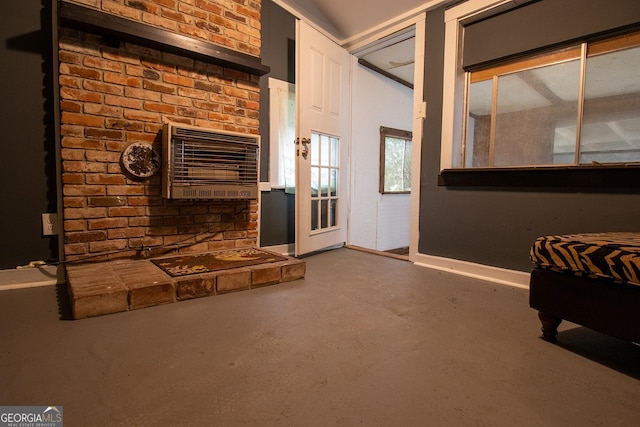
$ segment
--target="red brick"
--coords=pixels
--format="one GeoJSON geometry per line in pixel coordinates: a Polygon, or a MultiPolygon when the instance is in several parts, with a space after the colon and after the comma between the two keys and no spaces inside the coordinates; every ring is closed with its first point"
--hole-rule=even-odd
{"type": "Polygon", "coordinates": [[[149,133],[131,132],[126,132],[126,140],[129,142],[143,142],[152,143],[156,141],[157,137],[157,135],[149,133]]]}
{"type": "Polygon", "coordinates": [[[140,20],[142,12],[138,10],[117,3],[113,2],[102,2],[102,7],[105,11],[112,12],[116,15],[123,16],[135,20],[140,20]]]}
{"type": "Polygon", "coordinates": [[[124,110],[124,117],[127,119],[144,121],[159,122],[161,117],[160,114],[142,111],[132,110],[124,110]]]}
{"type": "Polygon", "coordinates": [[[148,102],[144,102],[144,109],[148,111],[158,112],[168,114],[175,114],[176,108],[175,106],[171,105],[148,102]]]}
{"type": "Polygon", "coordinates": [[[102,142],[94,140],[88,140],[84,138],[84,131],[85,127],[81,126],[63,125],[61,129],[63,135],[62,142],[62,147],[77,148],[100,148],[104,146],[102,142]]]}
{"type": "Polygon", "coordinates": [[[98,173],[104,173],[106,170],[106,165],[102,163],[89,162],[79,161],[63,161],[63,172],[75,172],[98,173]]]}
{"type": "Polygon", "coordinates": [[[81,86],[81,82],[82,80],[76,77],[72,76],[64,75],[59,76],[59,81],[61,88],[67,87],[74,88],[80,88],[81,86]]]}
{"type": "Polygon", "coordinates": [[[243,23],[247,22],[247,17],[236,14],[231,11],[225,9],[224,14],[223,14],[225,18],[243,23]]]}
{"type": "Polygon", "coordinates": [[[127,226],[127,218],[102,218],[100,219],[93,219],[88,221],[88,226],[89,230],[101,230],[113,228],[121,228],[127,226]]]}
{"type": "Polygon", "coordinates": [[[195,3],[196,6],[202,9],[217,15],[220,15],[223,11],[222,7],[221,7],[214,3],[210,1],[206,0],[196,0],[195,3]]]}
{"type": "Polygon", "coordinates": [[[165,18],[180,22],[187,23],[190,21],[183,13],[181,13],[165,9],[163,9],[161,13],[161,16],[165,18]]]}
{"type": "Polygon", "coordinates": [[[121,185],[125,183],[125,179],[123,175],[107,174],[91,174],[86,176],[86,183],[92,185],[121,185]]]}
{"type": "Polygon", "coordinates": [[[222,293],[235,291],[249,289],[251,284],[251,270],[239,269],[226,273],[222,273],[217,276],[216,290],[218,293],[222,293]]]}
{"type": "Polygon", "coordinates": [[[99,186],[77,185],[65,185],[63,188],[63,196],[82,196],[101,195],[105,195],[105,190],[104,186],[99,186]]]}
{"type": "Polygon", "coordinates": [[[121,96],[105,95],[105,104],[110,105],[124,107],[134,109],[142,109],[143,101],[139,99],[131,98],[121,96]]]}
{"type": "Polygon", "coordinates": [[[283,263],[282,267],[282,281],[285,282],[296,280],[304,278],[306,271],[306,264],[304,261],[295,260],[283,263]]]}
{"type": "Polygon", "coordinates": [[[114,239],[135,238],[139,238],[144,236],[145,232],[144,228],[140,227],[129,227],[122,229],[123,228],[111,229],[107,230],[107,235],[109,239],[114,239]]]}
{"type": "Polygon", "coordinates": [[[88,92],[85,90],[81,90],[73,88],[65,87],[60,87],[60,97],[64,99],[72,99],[78,101],[82,101],[98,103],[98,104],[102,102],[102,95],[98,93],[94,92],[88,92]]]}
{"type": "Polygon", "coordinates": [[[83,232],[77,233],[69,232],[65,233],[65,243],[85,243],[95,241],[103,241],[107,239],[107,234],[103,231],[96,231],[92,232],[83,232]]]}
{"type": "Polygon", "coordinates": [[[183,3],[185,2],[180,2],[178,5],[178,11],[183,13],[189,16],[190,17],[202,19],[206,19],[208,15],[208,13],[202,10],[196,8],[188,4],[183,3]]]}
{"type": "Polygon", "coordinates": [[[127,248],[127,240],[110,240],[94,242],[88,242],[89,248],[89,252],[94,253],[110,252],[122,250],[127,248]]]}
{"type": "Polygon", "coordinates": [[[216,275],[203,275],[196,278],[179,278],[176,282],[176,294],[178,300],[183,300],[209,296],[215,294],[216,284],[216,275]]]}
{"type": "Polygon", "coordinates": [[[102,78],[102,74],[99,70],[84,68],[79,66],[62,63],[60,66],[60,74],[66,75],[64,74],[80,77],[86,79],[99,80],[102,78]]]}
{"type": "Polygon", "coordinates": [[[176,89],[173,87],[156,83],[149,80],[144,80],[143,83],[143,88],[151,91],[164,93],[171,94],[175,93],[176,89]]]}
{"type": "Polygon", "coordinates": [[[83,65],[90,68],[96,68],[102,70],[109,70],[115,72],[123,72],[124,68],[123,64],[119,62],[107,60],[102,59],[93,57],[85,57],[84,62],[83,60],[83,65]]]}
{"type": "Polygon", "coordinates": [[[126,204],[126,199],[122,197],[91,197],[87,199],[88,206],[103,207],[107,207],[122,206],[126,204]]]}
{"type": "Polygon", "coordinates": [[[138,207],[130,207],[124,206],[122,207],[112,207],[108,209],[108,215],[111,217],[122,217],[141,216],[145,214],[145,209],[138,207]]]}
{"type": "Polygon", "coordinates": [[[84,113],[89,114],[103,116],[118,117],[122,117],[123,109],[99,104],[94,104],[86,103],[84,107],[84,113]]]}
{"type": "Polygon", "coordinates": [[[281,266],[274,264],[263,264],[265,265],[253,266],[251,269],[252,274],[251,285],[252,288],[280,283],[281,281],[281,266]]]}
{"type": "MultiPolygon", "coordinates": [[[[124,311],[128,309],[127,290],[112,270],[107,266],[100,264],[77,265],[67,265],[67,282],[72,309],[73,319],[79,319],[124,311]],[[87,280],[88,276],[92,280],[87,280]]],[[[73,245],[67,245],[64,249],[71,249],[73,245]]]]}
{"type": "Polygon", "coordinates": [[[82,112],[82,105],[78,103],[64,100],[63,99],[60,103],[61,110],[74,113],[78,113],[82,112]]]}
{"type": "Polygon", "coordinates": [[[186,77],[170,74],[165,74],[163,78],[164,82],[181,86],[189,87],[193,87],[194,83],[193,79],[186,77]]]}
{"type": "Polygon", "coordinates": [[[81,219],[100,218],[104,218],[106,215],[106,209],[102,207],[92,207],[88,208],[84,207],[80,209],[74,209],[68,208],[64,210],[65,219],[76,219],[83,218],[81,219]]]}
{"type": "Polygon", "coordinates": [[[63,148],[61,151],[61,158],[64,160],[78,161],[82,161],[85,160],[85,150],[79,149],[75,149],[63,148]]]}
{"type": "Polygon", "coordinates": [[[70,174],[66,173],[68,174],[63,174],[62,179],[63,184],[84,184],[84,175],[82,174],[70,174]]]}
{"type": "Polygon", "coordinates": [[[123,95],[124,89],[122,86],[93,81],[85,80],[83,85],[84,89],[91,91],[108,94],[119,95],[123,95]]]}
{"type": "Polygon", "coordinates": [[[94,127],[102,127],[104,124],[104,120],[102,117],[79,114],[67,112],[62,112],[61,122],[65,124],[74,124],[87,126],[94,127]]]}
{"type": "MultiPolygon", "coordinates": [[[[144,129],[143,123],[138,123],[132,122],[128,120],[118,119],[106,119],[106,128],[111,129],[124,129],[134,131],[140,131],[144,129]]],[[[119,151],[125,147],[119,147],[118,150],[119,151]]]]}
{"type": "Polygon", "coordinates": [[[107,187],[107,195],[113,196],[124,195],[144,195],[144,188],[141,186],[116,186],[112,185],[107,187]]]}
{"type": "Polygon", "coordinates": [[[176,33],[178,28],[178,24],[176,21],[156,15],[152,14],[144,13],[143,16],[142,22],[155,26],[170,30],[176,33]]]}
{"type": "Polygon", "coordinates": [[[259,10],[254,9],[245,7],[241,5],[237,5],[236,9],[238,13],[245,16],[250,17],[258,21],[260,21],[261,17],[261,14],[259,10]]]}
{"type": "Polygon", "coordinates": [[[59,53],[59,58],[60,62],[63,62],[77,65],[81,63],[81,60],[82,56],[75,52],[61,51],[59,53]]]}
{"type": "Polygon", "coordinates": [[[148,91],[148,90],[141,89],[129,87],[125,87],[124,96],[128,98],[132,98],[146,100],[156,101],[160,101],[161,97],[161,93],[148,91]]]}
{"type": "Polygon", "coordinates": [[[86,221],[82,220],[65,220],[63,226],[65,232],[80,231],[84,231],[86,228],[86,221]]]}
{"type": "Polygon", "coordinates": [[[176,0],[154,0],[155,2],[156,3],[162,6],[173,9],[176,9],[176,0]]]}

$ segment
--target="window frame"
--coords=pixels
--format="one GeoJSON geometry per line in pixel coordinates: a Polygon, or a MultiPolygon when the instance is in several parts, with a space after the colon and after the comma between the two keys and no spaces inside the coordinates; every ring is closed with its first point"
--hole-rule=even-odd
{"type": "MultiPolygon", "coordinates": [[[[381,126],[380,129],[380,154],[379,177],[379,193],[384,194],[411,194],[411,188],[409,190],[397,191],[391,191],[385,190],[386,157],[386,146],[387,138],[390,137],[405,140],[405,148],[408,141],[412,145],[412,132],[403,130],[381,126]]],[[[411,187],[411,178],[409,179],[408,185],[411,187]]],[[[411,149],[409,152],[409,157],[411,160],[411,149]]],[[[410,173],[408,177],[411,177],[410,173]]]]}
{"type": "Polygon", "coordinates": [[[638,192],[640,188],[640,166],[636,165],[615,164],[603,166],[591,166],[577,165],[520,167],[462,168],[463,157],[462,142],[465,117],[465,91],[468,75],[462,68],[462,61],[464,24],[490,16],[509,7],[510,0],[470,0],[445,10],[444,50],[440,164],[438,186],[471,187],[512,187],[561,188],[565,191],[598,191],[602,189],[638,192]]]}
{"type": "MultiPolygon", "coordinates": [[[[465,71],[465,110],[463,126],[463,136],[461,142],[462,168],[478,168],[467,164],[469,159],[469,125],[470,91],[472,84],[482,82],[490,82],[492,86],[492,110],[490,114],[491,124],[488,143],[488,165],[484,168],[498,168],[506,166],[495,166],[497,153],[494,149],[497,139],[496,121],[498,112],[495,104],[500,99],[497,93],[498,81],[518,73],[541,69],[545,67],[560,65],[576,61],[579,68],[578,73],[574,77],[578,87],[578,95],[575,104],[575,119],[573,123],[576,128],[573,149],[573,160],[560,163],[554,163],[514,164],[512,168],[525,167],[543,167],[584,166],[594,162],[583,161],[582,156],[589,153],[582,151],[584,126],[585,120],[591,120],[592,116],[585,118],[585,95],[589,82],[585,75],[590,59],[609,54],[630,49],[640,49],[640,30],[634,30],[627,33],[610,35],[594,40],[587,40],[580,43],[570,43],[553,48],[532,53],[520,58],[503,61],[474,70],[465,71]]],[[[595,161],[596,164],[609,165],[634,166],[640,164],[640,161],[627,158],[619,161],[595,161]]],[[[633,97],[638,92],[627,92],[633,97]]]]}

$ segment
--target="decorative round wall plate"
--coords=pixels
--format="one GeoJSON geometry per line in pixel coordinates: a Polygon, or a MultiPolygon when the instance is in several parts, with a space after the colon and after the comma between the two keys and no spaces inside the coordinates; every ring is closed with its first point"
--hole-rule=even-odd
{"type": "Polygon", "coordinates": [[[123,165],[128,172],[137,177],[142,178],[150,177],[159,171],[161,159],[159,154],[151,144],[139,142],[137,143],[133,143],[127,147],[125,149],[122,154],[122,159],[123,165]]]}

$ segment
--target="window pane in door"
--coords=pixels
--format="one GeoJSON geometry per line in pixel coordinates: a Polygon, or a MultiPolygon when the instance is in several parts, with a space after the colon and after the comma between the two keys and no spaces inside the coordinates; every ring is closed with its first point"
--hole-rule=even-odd
{"type": "Polygon", "coordinates": [[[309,149],[311,154],[310,159],[311,157],[311,165],[318,165],[320,162],[320,135],[316,133],[311,133],[311,143],[309,149]]]}
{"type": "Polygon", "coordinates": [[[329,169],[327,168],[322,168],[320,169],[321,179],[321,197],[326,197],[328,196],[329,186],[330,186],[329,181],[329,169]]]}
{"type": "Polygon", "coordinates": [[[337,214],[336,216],[337,210],[337,199],[331,199],[330,210],[330,226],[333,227],[337,225],[337,214]]]}
{"type": "Polygon", "coordinates": [[[331,169],[330,172],[330,196],[335,197],[337,194],[338,169],[331,169]]]}
{"type": "Polygon", "coordinates": [[[324,199],[326,200],[321,200],[321,210],[320,223],[321,221],[320,227],[323,228],[327,228],[328,226],[328,219],[329,215],[328,206],[328,200],[324,199]]]}
{"type": "Polygon", "coordinates": [[[330,141],[330,137],[326,135],[322,135],[321,138],[320,156],[320,160],[319,164],[323,166],[328,166],[329,164],[329,157],[330,141]]]}
{"type": "Polygon", "coordinates": [[[310,217],[311,230],[317,230],[319,227],[318,220],[318,216],[319,202],[317,199],[311,201],[311,208],[310,213],[311,219],[310,217]]]}
{"type": "Polygon", "coordinates": [[[338,139],[334,137],[331,137],[331,153],[330,166],[337,167],[338,165],[339,158],[338,151],[338,139]]]}
{"type": "Polygon", "coordinates": [[[312,166],[310,170],[311,176],[311,197],[318,197],[319,193],[320,183],[319,168],[317,167],[312,166]]]}

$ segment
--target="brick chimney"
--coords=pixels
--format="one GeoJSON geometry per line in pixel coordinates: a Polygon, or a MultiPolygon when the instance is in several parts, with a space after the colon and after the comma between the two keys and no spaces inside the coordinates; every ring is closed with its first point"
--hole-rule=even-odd
{"type": "MultiPolygon", "coordinates": [[[[132,143],[150,143],[160,153],[162,124],[168,121],[215,129],[254,134],[259,134],[259,76],[190,56],[170,52],[91,31],[87,32],[62,26],[59,32],[59,73],[61,121],[61,143],[64,216],[64,249],[66,261],[101,261],[117,258],[132,258],[172,252],[194,252],[252,247],[257,245],[257,200],[229,201],[187,201],[169,200],[161,198],[161,179],[159,173],[147,178],[138,178],[127,173],[121,161],[122,152],[132,143]]],[[[76,0],[64,2],[84,6],[100,12],[203,41],[255,57],[260,53],[260,0],[76,0]]]]}

